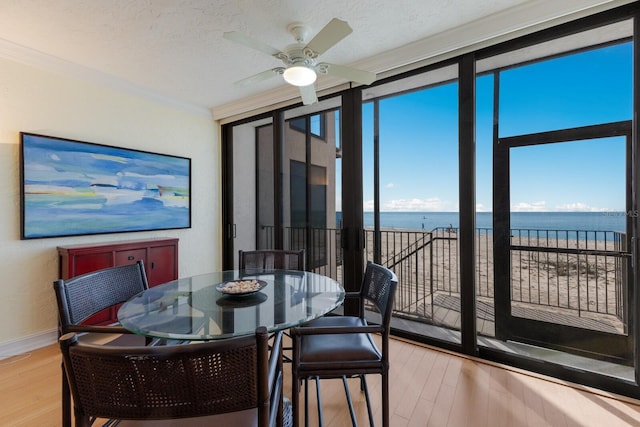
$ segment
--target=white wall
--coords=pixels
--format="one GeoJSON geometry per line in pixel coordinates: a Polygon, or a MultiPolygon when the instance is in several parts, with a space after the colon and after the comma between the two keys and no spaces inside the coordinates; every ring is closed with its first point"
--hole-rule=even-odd
{"type": "Polygon", "coordinates": [[[179,273],[181,277],[215,270],[221,268],[220,156],[219,127],[209,115],[181,110],[96,84],[0,58],[0,342],[0,358],[56,341],[57,311],[52,283],[58,276],[57,246],[166,236],[179,238],[179,273]],[[48,135],[192,158],[192,229],[29,240],[20,240],[19,135],[21,131],[48,135]]]}

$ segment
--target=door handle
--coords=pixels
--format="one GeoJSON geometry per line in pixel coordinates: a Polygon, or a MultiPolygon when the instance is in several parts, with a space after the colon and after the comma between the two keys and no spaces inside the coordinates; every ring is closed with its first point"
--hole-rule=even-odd
{"type": "Polygon", "coordinates": [[[235,238],[236,238],[236,224],[234,223],[228,225],[228,238],[232,239],[235,238]]]}

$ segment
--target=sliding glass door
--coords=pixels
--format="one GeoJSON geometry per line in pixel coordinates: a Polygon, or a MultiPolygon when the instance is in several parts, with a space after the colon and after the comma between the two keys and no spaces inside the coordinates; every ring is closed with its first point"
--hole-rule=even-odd
{"type": "Polygon", "coordinates": [[[282,213],[284,246],[291,249],[305,249],[307,257],[307,269],[341,279],[340,246],[340,184],[341,180],[340,149],[340,113],[337,102],[333,100],[324,102],[316,106],[311,113],[306,107],[286,111],[284,120],[283,181],[283,194],[284,208],[282,213]]]}
{"type": "Polygon", "coordinates": [[[340,97],[313,106],[278,112],[272,116],[227,127],[228,136],[225,145],[229,179],[225,187],[228,217],[225,265],[229,268],[237,268],[237,250],[276,249],[306,250],[307,268],[341,280],[342,272],[341,229],[341,184],[340,97]]]}
{"type": "Polygon", "coordinates": [[[510,212],[509,217],[502,215],[496,217],[494,234],[510,238],[496,238],[495,257],[511,259],[510,269],[498,268],[495,282],[496,298],[496,336],[505,341],[516,341],[545,346],[630,365],[633,359],[633,340],[629,333],[629,320],[633,318],[629,296],[633,291],[631,260],[631,221],[625,214],[631,211],[630,176],[631,122],[619,122],[612,124],[537,134],[500,138],[496,155],[505,160],[496,171],[496,194],[509,190],[501,199],[505,206],[498,206],[499,212],[510,212]],[[543,212],[515,210],[519,200],[533,196],[540,200],[573,200],[580,194],[594,201],[609,201],[618,209],[607,211],[551,211],[543,212]],[[550,187],[547,179],[558,184],[550,187]]]}
{"type": "Polygon", "coordinates": [[[224,251],[223,264],[225,269],[238,268],[238,250],[266,249],[273,247],[276,204],[275,195],[277,191],[274,155],[275,149],[272,117],[267,117],[223,128],[225,143],[223,144],[225,180],[226,184],[223,189],[224,222],[224,251]]]}
{"type": "Polygon", "coordinates": [[[555,361],[571,367],[629,379],[633,377],[635,336],[634,327],[636,287],[632,246],[637,203],[634,187],[633,159],[638,156],[632,137],[633,47],[629,37],[633,31],[632,21],[624,21],[478,61],[478,154],[492,156],[492,185],[485,179],[491,169],[485,167],[478,176],[479,202],[485,203],[492,199],[492,216],[478,212],[478,247],[483,248],[478,259],[477,315],[483,322],[481,345],[490,349],[501,348],[540,361],[555,361]]]}

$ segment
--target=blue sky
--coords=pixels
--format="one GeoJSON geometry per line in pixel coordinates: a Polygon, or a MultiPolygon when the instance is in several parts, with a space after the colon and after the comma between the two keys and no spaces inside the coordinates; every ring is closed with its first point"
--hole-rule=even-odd
{"type": "MultiPolygon", "coordinates": [[[[632,47],[629,42],[507,70],[501,74],[500,136],[509,136],[632,119],[632,47]]],[[[457,83],[451,83],[382,100],[380,104],[381,211],[458,211],[458,176],[457,83]]],[[[623,138],[605,139],[524,147],[511,150],[511,211],[625,211],[625,148],[623,138]]],[[[493,76],[483,76],[477,79],[477,211],[490,211],[492,203],[492,130],[493,76]]],[[[372,156],[373,126],[373,104],[369,103],[363,107],[364,179],[365,212],[373,209],[373,160],[372,156]]]]}

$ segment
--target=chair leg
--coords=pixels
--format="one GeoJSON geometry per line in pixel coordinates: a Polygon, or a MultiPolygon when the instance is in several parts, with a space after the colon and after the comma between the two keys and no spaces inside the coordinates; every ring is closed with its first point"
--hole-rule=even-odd
{"type": "Polygon", "coordinates": [[[361,388],[365,395],[366,404],[367,408],[370,426],[370,427],[374,427],[374,422],[370,399],[368,388],[366,381],[365,375],[362,375],[360,384],[361,388]]]}
{"type": "Polygon", "coordinates": [[[62,387],[61,391],[62,395],[62,427],[71,427],[71,403],[70,388],[67,379],[64,364],[61,365],[62,379],[62,387]]]}
{"type": "Polygon", "coordinates": [[[292,381],[291,406],[292,416],[293,424],[292,422],[293,427],[299,427],[299,416],[300,412],[299,403],[300,381],[294,369],[292,367],[292,381]]]}
{"type": "Polygon", "coordinates": [[[93,420],[88,416],[77,413],[74,408],[74,414],[75,426],[78,427],[91,427],[93,423],[93,420]]]}
{"type": "Polygon", "coordinates": [[[308,388],[308,378],[304,378],[305,389],[305,393],[304,391],[305,397],[305,414],[304,412],[305,420],[305,427],[309,427],[309,418],[308,411],[309,413],[308,396],[309,395],[308,388]]]}
{"type": "Polygon", "coordinates": [[[389,392],[388,371],[382,374],[382,417],[383,427],[389,427],[390,425],[389,392]]]}
{"type": "Polygon", "coordinates": [[[346,397],[349,409],[351,419],[353,427],[357,427],[357,422],[350,393],[348,386],[347,380],[346,376],[342,376],[343,385],[345,390],[346,397]]]}
{"type": "Polygon", "coordinates": [[[316,389],[317,401],[318,409],[317,407],[319,424],[320,427],[324,426],[323,419],[322,406],[320,388],[320,381],[319,377],[315,377],[316,389]]]}

